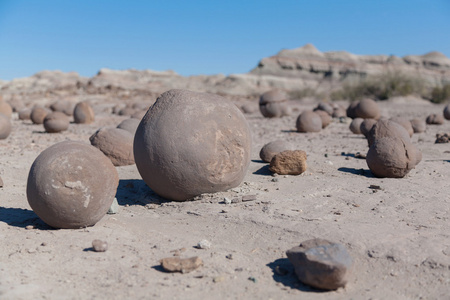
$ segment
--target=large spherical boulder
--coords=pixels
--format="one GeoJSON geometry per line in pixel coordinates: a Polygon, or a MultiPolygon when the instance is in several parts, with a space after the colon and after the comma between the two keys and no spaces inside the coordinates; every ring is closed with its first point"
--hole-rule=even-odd
{"type": "Polygon", "coordinates": [[[65,113],[57,111],[48,114],[44,119],[43,125],[47,133],[55,133],[64,131],[68,129],[70,122],[69,118],[65,113]]]}
{"type": "Polygon", "coordinates": [[[32,165],[29,173],[27,185],[27,198],[32,209],[45,223],[56,228],[80,228],[94,225],[105,215],[112,203],[115,196],[119,180],[117,172],[109,159],[100,151],[94,147],[80,142],[64,141],[48,148],[39,155],[32,165]]]}
{"type": "Polygon", "coordinates": [[[134,164],[133,145],[134,138],[134,134],[133,134],[126,130],[118,128],[105,128],[100,129],[90,137],[91,144],[100,150],[109,158],[110,158],[114,166],[121,166],[130,165],[134,164]]]}
{"type": "Polygon", "coordinates": [[[299,115],[296,122],[296,127],[298,132],[306,133],[309,132],[317,132],[321,131],[322,127],[322,120],[320,116],[316,113],[312,111],[305,111],[299,115]]]}
{"type": "Polygon", "coordinates": [[[161,95],[142,120],[136,132],[134,142],[134,155],[136,164],[140,174],[149,187],[158,194],[168,199],[180,201],[186,200],[203,193],[211,193],[225,190],[238,186],[245,176],[250,162],[251,144],[251,135],[249,127],[244,116],[236,106],[224,98],[213,94],[199,93],[183,90],[171,90],[161,95]]]}
{"type": "Polygon", "coordinates": [[[259,103],[260,111],[264,117],[269,118],[281,117],[289,114],[289,110],[286,106],[287,99],[287,95],[283,92],[279,90],[271,90],[261,95],[259,103]]]}
{"type": "Polygon", "coordinates": [[[10,135],[12,127],[10,118],[1,113],[0,114],[0,139],[5,139],[10,135]]]}
{"type": "Polygon", "coordinates": [[[381,119],[372,128],[366,136],[368,141],[369,147],[373,145],[376,140],[383,137],[398,137],[405,141],[410,142],[410,136],[406,129],[398,123],[388,120],[381,119]]]}
{"type": "Polygon", "coordinates": [[[89,103],[85,102],[79,102],[75,107],[73,112],[74,122],[78,124],[89,124],[95,121],[95,115],[93,110],[89,103]]]}
{"type": "Polygon", "coordinates": [[[282,140],[275,140],[264,145],[261,149],[259,154],[261,159],[265,162],[270,163],[273,157],[277,154],[284,151],[289,150],[295,150],[295,146],[290,143],[286,141],[282,140]]]}
{"type": "Polygon", "coordinates": [[[376,140],[367,153],[366,161],[369,168],[375,176],[379,177],[398,178],[402,178],[419,163],[422,157],[421,153],[412,143],[397,136],[389,136],[387,137],[382,137],[376,140]]]}

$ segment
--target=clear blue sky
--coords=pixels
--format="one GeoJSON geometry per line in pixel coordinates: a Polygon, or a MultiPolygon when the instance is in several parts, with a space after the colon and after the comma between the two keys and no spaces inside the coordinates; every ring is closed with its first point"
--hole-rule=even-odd
{"type": "Polygon", "coordinates": [[[91,0],[0,0],[0,79],[9,80],[13,78],[30,76],[41,70],[75,71],[84,76],[93,76],[100,68],[129,69],[173,70],[183,75],[244,73],[255,67],[261,58],[273,55],[283,48],[296,48],[312,42],[320,51],[344,50],[358,54],[393,54],[401,56],[409,54],[422,54],[436,49],[450,57],[450,0],[337,0],[247,1],[149,0],[145,1],[91,0]]]}

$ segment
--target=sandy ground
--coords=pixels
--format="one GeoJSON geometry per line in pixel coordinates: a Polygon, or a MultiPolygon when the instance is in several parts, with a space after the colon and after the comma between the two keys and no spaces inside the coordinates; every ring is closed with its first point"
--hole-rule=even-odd
{"type": "MultiPolygon", "coordinates": [[[[114,126],[127,117],[111,116],[100,109],[95,123],[88,125],[71,124],[67,133],[45,134],[42,126],[13,119],[14,130],[8,139],[0,141],[0,175],[5,183],[0,194],[0,299],[331,299],[450,299],[450,185],[450,144],[434,144],[435,133],[450,132],[450,120],[440,126],[428,126],[426,133],[414,135],[412,139],[423,153],[423,161],[403,179],[381,179],[373,177],[364,160],[353,157],[356,152],[367,153],[367,143],[361,136],[353,135],[346,124],[336,120],[321,133],[303,134],[293,132],[296,116],[279,119],[263,119],[258,112],[247,116],[253,135],[252,161],[244,182],[237,189],[199,197],[193,202],[168,202],[158,197],[143,183],[135,166],[117,167],[120,179],[117,196],[120,206],[118,214],[106,216],[93,227],[76,230],[54,230],[45,225],[29,207],[26,197],[26,182],[30,166],[39,153],[54,143],[68,139],[88,142],[89,136],[102,126],[114,126]],[[284,251],[310,238],[322,238],[345,244],[354,259],[354,268],[347,286],[336,291],[322,292],[301,284],[296,278],[284,251]],[[259,160],[259,150],[266,143],[279,138],[291,141],[308,154],[308,171],[300,176],[271,176],[267,165],[259,160]],[[162,272],[158,260],[171,256],[180,249],[181,257],[199,256],[205,263],[202,267],[188,274],[162,272]],[[243,203],[223,204],[223,198],[257,194],[257,200],[243,203]],[[89,250],[94,239],[107,240],[110,249],[102,254],[89,250]],[[211,249],[196,249],[196,244],[204,238],[211,242],[211,249]],[[288,270],[286,275],[277,274],[276,267],[288,270]],[[382,190],[372,190],[369,185],[379,185],[382,190]],[[35,229],[25,229],[32,224],[35,229]]],[[[379,103],[385,116],[425,117],[430,113],[442,113],[443,106],[420,101],[398,99],[379,103]]],[[[312,104],[303,104],[300,109],[312,108],[312,104]]]]}

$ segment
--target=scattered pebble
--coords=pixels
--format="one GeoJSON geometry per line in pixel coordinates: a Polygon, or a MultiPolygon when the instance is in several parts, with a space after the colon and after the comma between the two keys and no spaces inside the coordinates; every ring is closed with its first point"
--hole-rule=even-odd
{"type": "Polygon", "coordinates": [[[242,201],[244,202],[257,200],[257,195],[246,195],[242,197],[242,201]]]}
{"type": "Polygon", "coordinates": [[[201,259],[198,256],[194,257],[182,259],[178,257],[170,257],[161,259],[160,262],[161,265],[164,270],[170,272],[175,272],[188,273],[195,270],[200,267],[203,263],[201,259]]]}
{"type": "Polygon", "coordinates": [[[27,230],[30,230],[36,228],[32,225],[28,225],[24,228],[27,230]]]}
{"type": "Polygon", "coordinates": [[[198,242],[197,247],[199,249],[210,249],[211,247],[211,243],[207,240],[205,239],[198,242]]]}
{"type": "Polygon", "coordinates": [[[117,199],[118,198],[114,198],[113,202],[112,202],[111,206],[108,211],[107,214],[117,214],[119,209],[119,205],[117,199]]]}
{"type": "Polygon", "coordinates": [[[232,254],[228,254],[227,256],[226,254],[226,258],[230,260],[232,260],[233,259],[233,255],[232,254]]]}
{"type": "Polygon", "coordinates": [[[232,203],[231,199],[230,199],[226,197],[225,197],[223,202],[225,203],[223,204],[231,204],[232,203]]]}
{"type": "Polygon", "coordinates": [[[225,277],[223,276],[218,276],[213,278],[213,282],[216,283],[221,282],[225,280],[225,277]]]}
{"type": "Polygon", "coordinates": [[[442,134],[437,133],[439,134],[436,134],[436,138],[435,143],[449,143],[450,139],[450,134],[446,133],[442,134]]]}
{"type": "Polygon", "coordinates": [[[314,239],[303,242],[298,246],[291,249],[286,252],[288,258],[294,266],[296,275],[300,281],[306,284],[320,289],[329,290],[333,290],[346,285],[352,264],[352,260],[346,249],[343,245],[320,239],[314,239]]]}
{"type": "Polygon", "coordinates": [[[94,250],[96,252],[104,252],[108,249],[108,245],[106,241],[102,241],[97,239],[92,242],[93,251],[94,250]]]}
{"type": "Polygon", "coordinates": [[[280,180],[277,178],[272,178],[271,182],[272,181],[273,182],[277,182],[280,180]]]}
{"type": "Polygon", "coordinates": [[[278,266],[277,265],[274,269],[275,274],[279,275],[280,276],[284,276],[288,274],[289,272],[288,270],[282,267],[278,266]]]}
{"type": "Polygon", "coordinates": [[[0,176],[0,188],[2,188],[4,186],[2,178],[0,176]]]}
{"type": "Polygon", "coordinates": [[[381,187],[378,185],[370,185],[369,188],[372,189],[377,190],[381,190],[381,187]]]}
{"type": "Polygon", "coordinates": [[[247,279],[255,283],[257,282],[257,279],[256,278],[251,276],[252,277],[250,277],[247,279]]]}

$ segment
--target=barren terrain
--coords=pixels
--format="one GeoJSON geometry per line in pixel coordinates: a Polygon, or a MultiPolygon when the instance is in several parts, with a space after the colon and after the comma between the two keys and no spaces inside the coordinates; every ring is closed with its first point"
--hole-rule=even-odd
{"type": "MultiPolygon", "coordinates": [[[[364,160],[354,156],[358,152],[365,154],[368,149],[366,139],[351,133],[346,122],[335,119],[332,124],[319,133],[300,134],[294,131],[297,114],[277,119],[266,119],[258,112],[246,115],[253,134],[252,162],[243,183],[237,188],[224,192],[201,196],[191,202],[168,202],[154,194],[141,179],[135,165],[117,168],[121,180],[116,196],[120,205],[118,214],[107,215],[93,227],[76,230],[56,230],[48,227],[36,216],[27,203],[26,186],[29,168],[39,153],[54,143],[68,139],[89,142],[89,136],[102,126],[115,126],[127,117],[109,113],[116,102],[105,99],[76,99],[92,101],[96,114],[96,122],[89,125],[71,124],[67,132],[52,134],[45,133],[42,126],[19,120],[13,115],[13,131],[7,139],[0,141],[0,175],[4,183],[0,193],[0,299],[316,299],[450,299],[450,164],[450,144],[434,144],[436,133],[450,132],[450,120],[439,126],[429,125],[425,133],[415,134],[412,140],[423,153],[423,161],[403,179],[381,179],[373,177],[364,160]],[[284,252],[310,238],[322,238],[341,243],[346,246],[355,261],[353,271],[347,287],[330,292],[321,292],[299,283],[284,252]],[[264,144],[276,139],[288,139],[308,154],[308,171],[300,176],[272,176],[267,165],[259,160],[259,150],[264,144]],[[175,254],[185,257],[199,256],[205,265],[190,273],[166,273],[159,267],[159,260],[175,254]],[[90,250],[94,239],[108,241],[109,249],[101,254],[90,250]],[[257,194],[256,201],[223,204],[224,197],[232,198],[257,194]],[[196,244],[204,239],[211,242],[211,249],[196,249],[196,244]]],[[[436,105],[414,98],[397,98],[379,103],[384,116],[425,117],[431,113],[442,113],[443,105],[436,105]]],[[[315,102],[299,101],[293,104],[301,110],[314,108],[315,102]]],[[[233,100],[240,106],[250,100],[233,100]]]]}

